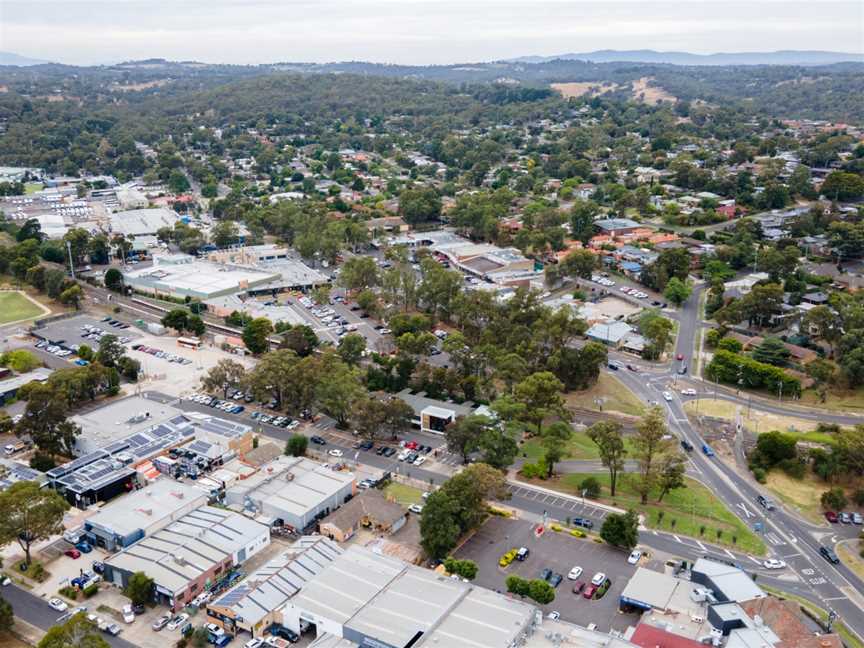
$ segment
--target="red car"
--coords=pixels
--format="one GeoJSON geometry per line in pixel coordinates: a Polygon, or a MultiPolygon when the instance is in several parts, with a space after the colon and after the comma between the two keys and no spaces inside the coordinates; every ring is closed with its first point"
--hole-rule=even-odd
{"type": "Polygon", "coordinates": [[[69,549],[64,552],[65,555],[75,559],[79,558],[81,554],[79,550],[75,549],[69,549]]]}
{"type": "Polygon", "coordinates": [[[838,523],[839,519],[837,514],[835,512],[831,511],[826,511],[824,515],[827,520],[831,523],[838,523]]]}
{"type": "Polygon", "coordinates": [[[684,358],[683,354],[678,353],[677,356],[676,355],[678,361],[682,361],[684,358]]]}
{"type": "Polygon", "coordinates": [[[585,582],[583,581],[577,581],[574,585],[572,590],[574,594],[581,594],[585,587],[585,582]]]}
{"type": "Polygon", "coordinates": [[[410,442],[406,442],[404,447],[411,450],[415,450],[418,448],[419,444],[415,441],[408,441],[410,442]]]}
{"type": "Polygon", "coordinates": [[[587,586],[582,594],[584,598],[588,599],[592,599],[594,595],[598,588],[598,586],[592,583],[587,586]]]}

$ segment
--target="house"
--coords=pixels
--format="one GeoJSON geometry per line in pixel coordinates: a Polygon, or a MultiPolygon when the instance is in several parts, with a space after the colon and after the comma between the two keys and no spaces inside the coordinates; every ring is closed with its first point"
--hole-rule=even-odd
{"type": "Polygon", "coordinates": [[[818,306],[819,305],[825,305],[829,302],[829,297],[825,292],[820,291],[805,294],[801,297],[802,302],[818,306]]]}
{"type": "Polygon", "coordinates": [[[401,217],[395,216],[384,217],[369,219],[364,223],[371,234],[377,232],[397,233],[401,234],[409,231],[410,227],[401,217]]]}
{"type": "Polygon", "coordinates": [[[623,234],[628,234],[642,227],[641,223],[625,218],[613,218],[611,219],[598,220],[594,222],[595,227],[603,234],[607,234],[613,237],[619,236],[623,234]]]}
{"type": "Polygon", "coordinates": [[[590,340],[598,342],[614,348],[619,348],[624,339],[635,332],[632,326],[623,321],[607,320],[606,322],[594,324],[585,334],[590,340]]]}
{"type": "Polygon", "coordinates": [[[407,512],[402,506],[395,502],[387,500],[381,491],[374,489],[369,489],[364,491],[340,508],[333,512],[319,523],[319,533],[339,542],[344,542],[351,538],[360,528],[368,528],[377,534],[393,534],[403,527],[407,519],[407,512]]]}
{"type": "Polygon", "coordinates": [[[43,383],[47,381],[53,371],[52,369],[44,368],[39,367],[29,372],[0,381],[0,405],[4,404],[8,399],[14,398],[19,388],[31,382],[38,382],[43,383]]]}

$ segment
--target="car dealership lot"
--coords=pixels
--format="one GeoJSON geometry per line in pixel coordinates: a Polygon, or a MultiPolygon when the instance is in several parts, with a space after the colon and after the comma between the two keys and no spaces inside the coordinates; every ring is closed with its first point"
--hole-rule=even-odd
{"type": "Polygon", "coordinates": [[[560,612],[562,619],[582,625],[595,623],[602,632],[611,629],[623,630],[636,621],[637,616],[618,613],[618,597],[637,567],[627,563],[628,553],[594,542],[591,538],[580,539],[563,532],[558,533],[548,530],[537,539],[534,532],[535,524],[528,521],[491,517],[477,533],[456,552],[456,558],[475,560],[479,568],[476,584],[506,593],[505,578],[512,574],[528,579],[539,578],[542,570],[547,567],[565,578],[556,589],[556,599],[551,603],[541,607],[545,615],[554,610],[560,612]],[[572,591],[574,582],[567,579],[568,572],[577,564],[585,570],[579,580],[588,583],[596,572],[604,572],[613,582],[602,600],[587,600],[572,591]],[[530,555],[523,561],[514,560],[506,569],[499,567],[498,561],[506,551],[523,546],[530,550],[530,555]]]}

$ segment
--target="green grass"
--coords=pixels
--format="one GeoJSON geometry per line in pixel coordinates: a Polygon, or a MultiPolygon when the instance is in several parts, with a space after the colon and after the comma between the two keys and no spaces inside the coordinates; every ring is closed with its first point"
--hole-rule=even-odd
{"type": "MultiPolygon", "coordinates": [[[[827,622],[828,612],[815,604],[804,598],[764,584],[760,584],[760,587],[767,592],[781,598],[790,600],[797,603],[823,622],[827,622]]],[[[864,648],[864,643],[841,620],[833,625],[833,631],[839,634],[845,646],[849,648],[864,648]]]]}
{"type": "Polygon", "coordinates": [[[401,505],[407,507],[413,504],[422,503],[422,491],[418,488],[395,482],[391,482],[384,490],[385,495],[393,499],[401,505]]]}
{"type": "Polygon", "coordinates": [[[9,292],[5,291],[0,293],[0,324],[33,318],[37,317],[43,314],[42,310],[23,295],[17,292],[9,292]]]}
{"type": "MultiPolygon", "coordinates": [[[[599,452],[597,446],[591,441],[586,432],[575,431],[567,444],[566,449],[565,459],[582,460],[599,460],[599,452]]],[[[527,455],[527,460],[535,462],[542,457],[545,451],[538,439],[530,439],[521,446],[521,452],[527,455]]],[[[625,446],[628,450],[628,454],[632,452],[632,446],[631,437],[624,437],[625,446]]]]}
{"type": "Polygon", "coordinates": [[[603,399],[602,411],[607,412],[611,411],[633,416],[641,416],[645,411],[645,405],[621,382],[606,372],[601,372],[596,384],[587,390],[566,394],[566,403],[568,407],[595,411],[599,411],[600,407],[595,403],[595,399],[603,399]]]}
{"type": "Polygon", "coordinates": [[[579,494],[579,483],[588,476],[596,477],[603,487],[599,500],[625,509],[633,509],[645,514],[645,526],[696,538],[708,542],[727,546],[757,555],[765,555],[764,542],[718,500],[710,490],[697,481],[686,478],[687,487],[667,494],[661,503],[656,503],[657,495],[652,494],[647,505],[641,505],[639,496],[631,486],[632,476],[626,474],[620,477],[615,499],[610,497],[608,488],[609,480],[608,474],[598,473],[570,473],[543,483],[547,487],[573,494],[579,494]],[[722,534],[717,536],[718,529],[722,534]]]}
{"type": "Polygon", "coordinates": [[[848,413],[864,413],[864,389],[836,391],[832,390],[828,390],[826,401],[823,403],[814,389],[808,389],[803,391],[800,401],[796,404],[819,409],[837,411],[848,413]]]}
{"type": "Polygon", "coordinates": [[[39,182],[29,182],[25,184],[25,195],[29,195],[33,194],[38,191],[42,190],[45,186],[39,182]]]}

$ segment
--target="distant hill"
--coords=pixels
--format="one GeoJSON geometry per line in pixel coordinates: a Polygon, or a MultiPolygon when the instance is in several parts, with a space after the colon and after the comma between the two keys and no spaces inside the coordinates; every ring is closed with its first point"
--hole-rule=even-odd
{"type": "Polygon", "coordinates": [[[19,66],[19,67],[45,64],[50,63],[50,61],[31,58],[19,55],[15,53],[7,52],[0,52],[0,66],[19,66]]]}
{"type": "Polygon", "coordinates": [[[527,56],[508,60],[514,62],[538,64],[558,60],[582,60],[600,63],[619,62],[631,62],[661,64],[688,65],[792,65],[811,66],[828,65],[843,62],[864,62],[864,54],[822,51],[791,50],[768,52],[754,52],[720,53],[706,55],[683,52],[663,52],[652,50],[599,50],[585,53],[569,53],[552,56],[527,56]]]}

